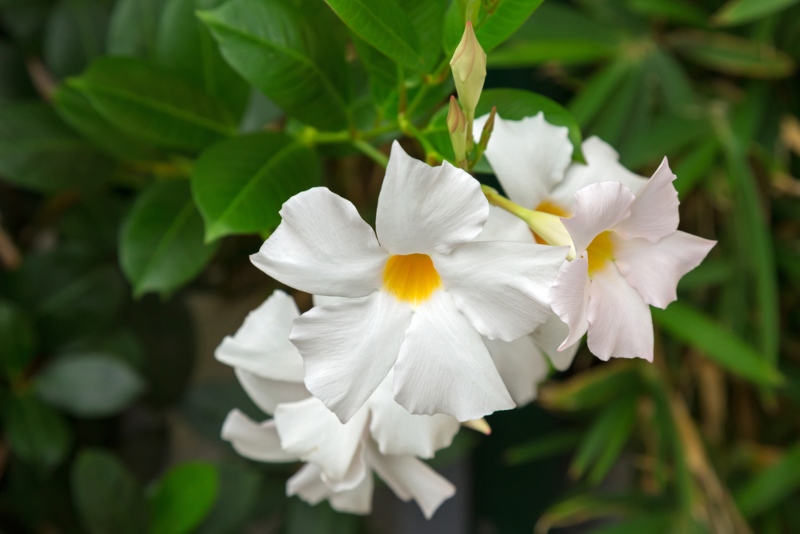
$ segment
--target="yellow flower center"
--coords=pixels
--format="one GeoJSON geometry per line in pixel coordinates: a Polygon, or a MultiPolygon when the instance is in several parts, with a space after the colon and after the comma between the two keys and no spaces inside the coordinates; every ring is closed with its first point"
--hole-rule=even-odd
{"type": "Polygon", "coordinates": [[[594,273],[603,269],[609,261],[614,261],[614,244],[609,231],[604,231],[596,236],[587,248],[588,264],[588,271],[590,276],[594,273]]]}
{"type": "Polygon", "coordinates": [[[384,288],[400,300],[414,304],[418,304],[428,299],[436,290],[442,286],[441,279],[430,257],[424,254],[411,254],[407,255],[394,255],[389,258],[385,266],[383,274],[383,282],[384,288]]]}
{"type": "MultiPolygon", "coordinates": [[[[558,216],[559,217],[569,217],[570,213],[564,208],[559,205],[554,203],[547,199],[539,204],[534,210],[558,216]]],[[[533,233],[535,240],[538,244],[547,244],[547,242],[534,232],[533,233]]]]}

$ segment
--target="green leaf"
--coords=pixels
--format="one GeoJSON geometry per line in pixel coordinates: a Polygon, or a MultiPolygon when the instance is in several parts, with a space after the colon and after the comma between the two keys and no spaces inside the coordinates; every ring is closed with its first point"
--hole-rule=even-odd
{"type": "Polygon", "coordinates": [[[210,241],[226,235],[238,233],[255,233],[274,229],[280,222],[279,210],[283,203],[296,194],[319,184],[321,176],[321,167],[317,155],[306,145],[282,133],[262,132],[222,142],[210,148],[199,157],[192,171],[192,192],[206,225],[206,240],[210,241]]]}
{"type": "Polygon", "coordinates": [[[587,41],[566,40],[559,42],[554,42],[527,40],[517,40],[506,44],[489,56],[488,66],[492,68],[509,68],[513,69],[531,67],[547,62],[555,62],[567,65],[575,65],[594,62],[614,56],[617,51],[615,46],[587,41]]]}
{"type": "Polygon", "coordinates": [[[758,385],[773,386],[781,384],[784,379],[778,370],[768,361],[764,359],[749,345],[717,323],[706,314],[680,302],[674,302],[665,310],[652,308],[653,318],[662,328],[676,338],[701,351],[704,355],[732,373],[758,385]]]}
{"type": "Polygon", "coordinates": [[[95,58],[101,56],[105,50],[106,32],[112,4],[105,0],[60,0],[51,12],[48,20],[43,47],[44,61],[51,71],[59,78],[79,73],[95,58]]]}
{"type": "Polygon", "coordinates": [[[707,177],[717,160],[720,152],[719,142],[716,138],[712,137],[698,145],[687,154],[680,158],[673,170],[677,177],[674,184],[681,200],[684,200],[699,183],[703,178],[707,177]]]}
{"type": "Polygon", "coordinates": [[[734,493],[735,499],[743,515],[749,519],[774,508],[782,501],[795,493],[800,485],[800,446],[796,445],[787,450],[781,458],[769,467],[748,480],[734,493]]]}
{"type": "Polygon", "coordinates": [[[649,18],[660,18],[689,25],[704,26],[706,25],[707,16],[705,12],[692,3],[691,0],[627,0],[626,5],[632,10],[649,18]]]}
{"type": "Polygon", "coordinates": [[[715,24],[722,26],[733,26],[757,20],[778,12],[798,3],[798,0],[730,0],[722,6],[718,12],[713,15],[712,20],[715,24]]]}
{"type": "Polygon", "coordinates": [[[149,532],[153,534],[188,534],[200,524],[210,511],[218,495],[219,477],[217,468],[211,464],[196,462],[183,464],[169,471],[156,486],[150,496],[149,500],[152,519],[149,532]]]}
{"type": "Polygon", "coordinates": [[[120,247],[120,262],[124,273],[133,286],[135,295],[139,296],[149,291],[166,292],[171,291],[190,280],[202,270],[215,252],[216,247],[203,244],[203,222],[191,199],[188,183],[180,182],[166,182],[153,185],[140,196],[132,208],[122,229],[120,247]]]}
{"type": "Polygon", "coordinates": [[[672,33],[667,36],[667,42],[690,61],[712,70],[726,74],[756,78],[783,78],[790,75],[794,70],[795,66],[791,57],[763,42],[754,41],[727,34],[688,30],[672,33]]]}
{"type": "Polygon", "coordinates": [[[637,402],[635,396],[622,396],[603,409],[593,422],[588,432],[578,448],[570,468],[571,474],[576,477],[582,477],[587,471],[593,461],[595,465],[588,478],[591,483],[595,485],[600,483],[613,465],[621,452],[633,429],[636,419],[637,402]]]}
{"type": "Polygon", "coordinates": [[[548,434],[507,450],[505,455],[506,463],[510,465],[517,465],[542,459],[564,453],[574,448],[579,442],[583,434],[581,431],[569,430],[548,434]]]}
{"type": "Polygon", "coordinates": [[[63,461],[72,446],[73,438],[70,428],[62,416],[38,399],[32,396],[27,395],[19,397],[10,397],[5,408],[5,423],[4,432],[5,438],[12,452],[21,459],[48,470],[55,467],[63,461]]]}
{"type": "Polygon", "coordinates": [[[616,61],[601,69],[586,83],[578,94],[570,103],[568,108],[577,122],[584,128],[597,117],[624,79],[632,67],[627,61],[616,61]]]}
{"type": "Polygon", "coordinates": [[[318,31],[299,13],[280,0],[265,2],[257,0],[232,0],[212,11],[203,11],[198,14],[218,42],[223,56],[244,78],[264,92],[267,96],[290,115],[317,128],[329,130],[344,129],[351,121],[349,75],[343,51],[324,30],[318,31]]]}
{"type": "MultiPolygon", "coordinates": [[[[476,35],[484,51],[488,54],[497,46],[514,34],[541,4],[544,0],[497,0],[488,11],[482,8],[480,11],[478,20],[473,20],[476,35]]],[[[464,31],[466,20],[461,3],[454,0],[446,16],[444,33],[445,45],[445,50],[448,56],[452,55],[456,48],[464,31]]]]}
{"type": "Polygon", "coordinates": [[[107,179],[114,167],[114,163],[64,125],[49,106],[37,103],[0,106],[0,176],[16,185],[37,191],[50,192],[66,189],[93,189],[107,179]]]}
{"type": "Polygon", "coordinates": [[[443,30],[443,21],[448,3],[444,0],[397,0],[401,11],[406,14],[419,40],[420,50],[426,66],[429,71],[437,67],[437,63],[443,52],[441,45],[443,30]]]}
{"type": "Polygon", "coordinates": [[[628,168],[639,168],[646,164],[658,162],[666,155],[676,153],[699,140],[713,137],[711,127],[706,117],[686,117],[668,114],[663,114],[645,132],[632,140],[622,154],[621,161],[628,168]]]}
{"type": "Polygon", "coordinates": [[[127,408],[145,388],[143,380],[130,366],[119,358],[110,355],[97,353],[63,355],[51,363],[37,376],[35,386],[37,394],[46,402],[62,409],[75,416],[90,418],[111,416],[127,408]]]}
{"type": "MultiPolygon", "coordinates": [[[[424,59],[421,55],[418,36],[409,18],[396,0],[326,0],[326,2],[346,25],[363,39],[385,55],[400,64],[413,70],[422,69],[425,65],[424,59]]],[[[428,3],[437,3],[434,0],[428,3]]]]}
{"type": "Polygon", "coordinates": [[[108,55],[134,56],[150,59],[155,59],[156,43],[159,20],[167,0],[117,0],[111,18],[108,31],[107,44],[108,55]]]}
{"type": "Polygon", "coordinates": [[[94,62],[81,77],[70,79],[71,84],[89,98],[95,108],[111,123],[116,125],[128,134],[162,147],[194,151],[199,150],[212,143],[235,133],[235,121],[229,111],[217,100],[179,78],[137,58],[105,57],[94,62]]]}
{"type": "Polygon", "coordinates": [[[18,379],[35,354],[36,340],[32,322],[29,317],[12,303],[5,301],[0,301],[0,369],[12,382],[18,379]]]}
{"type": "Polygon", "coordinates": [[[219,486],[218,497],[209,514],[192,534],[233,534],[242,532],[251,512],[258,501],[261,484],[261,477],[255,472],[234,464],[219,466],[219,486]]]}
{"type": "Polygon", "coordinates": [[[143,492],[134,478],[114,456],[106,451],[91,449],[83,449],[72,466],[71,477],[72,492],[77,510],[84,526],[90,534],[140,534],[147,531],[148,520],[147,507],[143,492]]]}
{"type": "Polygon", "coordinates": [[[666,504],[662,502],[653,507],[652,499],[643,497],[641,493],[627,494],[606,494],[583,493],[563,500],[550,507],[540,518],[536,525],[535,532],[540,533],[549,532],[552,527],[577,525],[592,519],[614,517],[627,517],[649,511],[650,508],[663,509],[666,504]]]}

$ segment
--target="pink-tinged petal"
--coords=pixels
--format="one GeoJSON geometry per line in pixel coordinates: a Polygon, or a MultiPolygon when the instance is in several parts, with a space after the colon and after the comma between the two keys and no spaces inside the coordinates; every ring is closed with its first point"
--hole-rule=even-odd
{"type": "Polygon", "coordinates": [[[268,414],[272,414],[279,403],[300,401],[311,396],[302,382],[292,382],[268,379],[236,367],[235,372],[240,384],[254,403],[263,411],[268,414]]]}
{"type": "Polygon", "coordinates": [[[485,343],[504,382],[514,402],[520,407],[532,402],[537,397],[538,384],[545,380],[548,374],[549,367],[544,357],[530,336],[525,336],[512,342],[484,339],[485,343]]]}
{"type": "MultiPolygon", "coordinates": [[[[571,161],[573,147],[568,137],[568,128],[550,124],[545,119],[544,114],[540,112],[535,116],[518,120],[505,120],[496,115],[493,131],[485,153],[500,183],[510,199],[524,207],[533,209],[548,196],[549,191],[564,178],[565,172],[571,161]]],[[[475,121],[474,133],[477,141],[486,119],[482,117],[475,121]]]]}
{"type": "Polygon", "coordinates": [[[489,205],[480,188],[480,184],[466,172],[445,162],[441,166],[432,167],[407,155],[396,141],[392,147],[389,163],[379,197],[376,220],[376,229],[381,245],[395,255],[403,255],[415,253],[431,254],[435,252],[446,253],[457,244],[472,241],[481,231],[488,217],[489,205]]]}
{"type": "Polygon", "coordinates": [[[552,314],[548,320],[531,334],[537,345],[548,357],[557,371],[564,371],[570,367],[577,351],[580,346],[580,340],[560,351],[559,348],[567,338],[569,334],[569,328],[556,314],[552,314]]]}
{"type": "Polygon", "coordinates": [[[443,414],[431,415],[413,415],[394,400],[393,385],[393,373],[390,374],[367,402],[371,414],[370,425],[370,432],[379,449],[382,454],[409,455],[428,459],[433,457],[436,451],[449,446],[460,428],[460,423],[454,418],[443,414]]]}
{"type": "Polygon", "coordinates": [[[390,456],[382,455],[372,443],[367,449],[368,462],[375,471],[400,499],[406,501],[413,499],[417,502],[426,518],[430,519],[442,503],[455,494],[455,487],[447,480],[426,464],[411,456],[390,456]]]}
{"type": "Polygon", "coordinates": [[[295,321],[290,338],[302,355],[305,367],[305,386],[345,423],[362,406],[388,374],[396,360],[407,329],[411,322],[413,311],[411,307],[383,291],[378,291],[366,299],[342,301],[333,305],[313,308],[295,321]]]}
{"type": "Polygon", "coordinates": [[[593,274],[590,289],[588,343],[589,351],[604,361],[612,357],[627,358],[643,358],[649,361],[653,361],[653,329],[650,309],[636,290],[630,286],[614,264],[610,262],[602,270],[593,274]]]}
{"type": "Polygon", "coordinates": [[[582,142],[582,150],[587,164],[573,163],[567,171],[564,180],[553,188],[548,197],[550,201],[562,207],[571,213],[573,209],[574,195],[578,190],[590,184],[607,181],[618,182],[628,187],[635,194],[647,182],[647,178],[638,175],[630,171],[619,163],[619,155],[612,147],[597,137],[593,136],[582,142]]]}
{"type": "Polygon", "coordinates": [[[535,242],[532,231],[525,221],[496,206],[490,206],[490,214],[486,224],[481,233],[476,239],[476,241],[508,241],[534,244],[535,242]]]}
{"type": "Polygon", "coordinates": [[[617,240],[615,251],[615,263],[630,285],[638,291],[646,303],[663,309],[677,299],[676,289],[679,281],[684,275],[699,265],[716,243],[712,241],[679,231],[654,243],[642,238],[626,240],[617,240]]]}
{"type": "Polygon", "coordinates": [[[417,308],[403,344],[394,371],[394,388],[396,401],[414,414],[448,414],[461,421],[478,419],[495,411],[509,409],[515,406],[479,334],[458,310],[447,292],[438,290],[430,299],[417,308]]]}
{"type": "Polygon", "coordinates": [[[297,350],[289,340],[289,335],[293,322],[300,314],[293,298],[278,289],[263,303],[249,314],[234,336],[227,336],[215,351],[216,360],[231,366],[273,380],[293,382],[302,382],[304,374],[302,358],[297,350]]]}
{"type": "Polygon", "coordinates": [[[269,462],[295,462],[299,457],[283,450],[273,419],[257,424],[239,410],[234,409],[227,416],[222,428],[222,438],[230,443],[237,452],[245,457],[256,461],[269,462]]]}
{"type": "Polygon", "coordinates": [[[550,291],[551,307],[561,320],[568,326],[569,334],[559,346],[557,350],[564,350],[579,342],[589,325],[587,314],[589,302],[589,290],[588,261],[584,258],[578,258],[570,262],[565,262],[555,279],[550,291]]]}
{"type": "Polygon", "coordinates": [[[363,445],[369,417],[368,410],[361,410],[346,424],[342,424],[319,400],[312,397],[299,402],[279,404],[276,410],[274,421],[279,435],[282,448],[288,453],[319,466],[324,480],[335,492],[354,488],[366,475],[367,471],[363,456],[363,445]]]}
{"type": "Polygon", "coordinates": [[[569,249],[565,247],[557,247],[509,242],[474,242],[457,246],[449,255],[434,255],[433,261],[445,287],[458,308],[467,318],[477,331],[488,338],[512,341],[529,333],[550,316],[548,291],[569,249]]]}
{"type": "Polygon", "coordinates": [[[284,204],[281,210],[282,222],[262,246],[259,252],[250,256],[252,264],[282,283],[310,293],[351,297],[366,296],[380,287],[382,270],[388,256],[381,248],[371,227],[362,220],[353,204],[325,188],[316,187],[295,195],[284,204]]]}
{"type": "Polygon", "coordinates": [[[635,201],[630,206],[631,216],[623,220],[614,228],[615,232],[627,239],[634,238],[644,238],[652,242],[656,242],[676,231],[679,223],[679,205],[678,194],[673,184],[676,176],[671,172],[666,156],[661,164],[647,183],[637,192],[635,201]]]}
{"type": "Polygon", "coordinates": [[[602,182],[589,185],[576,192],[574,198],[574,214],[570,219],[562,218],[562,222],[572,237],[576,252],[580,254],[585,250],[598,234],[616,226],[631,215],[631,206],[635,199],[630,189],[618,182],[602,182]]]}

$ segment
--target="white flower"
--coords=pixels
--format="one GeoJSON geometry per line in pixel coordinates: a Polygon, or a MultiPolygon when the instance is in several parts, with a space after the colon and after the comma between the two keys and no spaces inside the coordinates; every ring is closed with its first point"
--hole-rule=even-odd
{"type": "Polygon", "coordinates": [[[448,163],[434,168],[410,157],[395,142],[379,199],[375,232],[360,218],[353,204],[321,187],[298,194],[283,205],[281,224],[251,261],[278,281],[310,293],[363,298],[314,308],[295,321],[290,338],[303,356],[306,387],[343,421],[349,421],[394,368],[394,399],[414,414],[445,413],[465,422],[514,405],[480,336],[511,341],[529,333],[550,316],[546,293],[568,250],[564,248],[505,242],[474,242],[487,220],[489,208],[476,180],[448,163]]]}
{"type": "Polygon", "coordinates": [[[354,513],[370,513],[374,470],[402,500],[416,499],[427,518],[431,516],[442,502],[454,494],[456,488],[416,457],[431,458],[438,449],[448,446],[459,429],[459,422],[446,415],[427,416],[410,414],[393,400],[390,374],[350,421],[344,425],[318,400],[310,396],[303,385],[303,365],[301,356],[288,339],[291,323],[300,315],[292,298],[277,290],[267,301],[249,315],[235,336],[226,338],[216,351],[217,359],[234,367],[237,377],[254,402],[275,418],[258,424],[237,410],[231,412],[224,423],[222,434],[240,454],[254,460],[272,462],[287,462],[301,460],[309,462],[287,482],[287,495],[297,495],[312,504],[327,499],[336,510],[354,513]]]}

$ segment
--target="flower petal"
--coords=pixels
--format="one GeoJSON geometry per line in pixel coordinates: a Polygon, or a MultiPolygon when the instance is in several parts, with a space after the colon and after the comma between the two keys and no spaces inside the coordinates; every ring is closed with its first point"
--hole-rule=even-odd
{"type": "Polygon", "coordinates": [[[396,360],[413,312],[410,306],[396,299],[384,291],[378,291],[365,300],[346,300],[333,305],[313,308],[295,321],[290,338],[304,358],[306,387],[343,421],[347,422],[372,394],[389,372],[396,360]]]}
{"type": "Polygon", "coordinates": [[[538,327],[531,335],[537,345],[548,357],[557,371],[564,371],[570,367],[577,351],[580,346],[580,338],[574,343],[559,351],[559,348],[569,335],[569,328],[556,314],[552,314],[545,323],[538,327]]]}
{"type": "Polygon", "coordinates": [[[514,402],[520,407],[525,405],[536,399],[538,386],[547,376],[549,368],[544,357],[535,344],[530,336],[525,336],[512,342],[484,339],[487,347],[502,378],[514,402]]]}
{"type": "Polygon", "coordinates": [[[302,382],[304,374],[302,357],[289,339],[292,323],[300,314],[293,298],[277,289],[267,300],[249,314],[234,336],[227,336],[215,351],[215,358],[223,363],[263,377],[281,381],[302,382]]]}
{"type": "Polygon", "coordinates": [[[230,442],[234,449],[243,456],[253,460],[267,462],[292,462],[297,460],[297,456],[283,450],[273,419],[259,424],[253,421],[236,408],[230,412],[224,421],[221,434],[223,439],[230,442]]]}
{"type": "Polygon", "coordinates": [[[287,480],[286,491],[286,495],[289,497],[296,495],[311,505],[315,505],[329,497],[333,492],[326,486],[321,477],[322,473],[318,466],[309,463],[305,465],[287,480]]]}
{"type": "Polygon", "coordinates": [[[379,197],[376,221],[377,233],[381,244],[393,254],[402,255],[417,253],[430,254],[434,252],[446,253],[457,244],[472,241],[481,231],[488,217],[488,202],[481,191],[479,182],[467,173],[445,162],[440,167],[432,167],[407,155],[396,141],[392,147],[391,156],[379,197]]]}
{"type": "Polygon", "coordinates": [[[292,382],[268,379],[239,368],[234,368],[235,373],[240,384],[254,403],[263,411],[268,414],[272,414],[278,404],[285,402],[295,402],[312,396],[306,389],[302,382],[292,382]]]}
{"type": "Polygon", "coordinates": [[[574,215],[570,218],[562,218],[562,222],[572,237],[576,251],[579,255],[585,250],[598,234],[611,228],[630,216],[631,212],[631,206],[635,199],[630,189],[618,182],[602,182],[586,186],[575,193],[574,202],[574,215]]]}
{"type": "Polygon", "coordinates": [[[353,204],[325,188],[317,187],[297,194],[286,202],[281,209],[282,222],[262,246],[259,252],[250,256],[252,263],[272,277],[285,284],[310,293],[352,297],[365,296],[380,287],[382,269],[388,256],[380,247],[373,231],[361,218],[353,204]]]}
{"type": "Polygon", "coordinates": [[[490,206],[490,212],[488,220],[481,233],[476,239],[476,241],[508,241],[528,243],[533,244],[535,241],[532,231],[525,221],[496,206],[490,206]]]}
{"type": "Polygon", "coordinates": [[[427,459],[432,458],[437,450],[448,447],[460,429],[460,424],[455,418],[443,414],[431,415],[413,415],[395,401],[393,391],[393,373],[390,373],[368,401],[371,413],[370,430],[372,436],[382,454],[409,455],[427,459]]]}
{"type": "Polygon", "coordinates": [[[630,217],[622,221],[613,229],[624,238],[645,238],[652,242],[656,242],[676,231],[679,223],[679,205],[678,194],[673,184],[676,176],[671,172],[666,156],[661,164],[647,183],[637,192],[635,201],[630,206],[630,217]]]}
{"type": "Polygon", "coordinates": [[[340,512],[364,515],[371,513],[374,484],[373,474],[369,470],[360,483],[352,489],[334,492],[328,497],[329,502],[332,508],[340,512]]]}
{"type": "Polygon", "coordinates": [[[603,270],[594,273],[590,285],[590,301],[587,315],[590,325],[588,331],[588,346],[591,352],[601,359],[607,360],[611,357],[630,358],[642,358],[653,361],[653,329],[650,309],[636,290],[630,286],[614,264],[609,262],[603,270]]]}
{"type": "Polygon", "coordinates": [[[367,449],[368,461],[375,471],[400,499],[407,501],[413,498],[417,502],[426,518],[430,519],[442,503],[455,494],[455,487],[447,480],[422,461],[410,456],[392,456],[382,455],[372,443],[367,449]]]}
{"type": "Polygon", "coordinates": [[[570,262],[565,262],[555,279],[549,293],[552,309],[564,323],[568,324],[569,334],[557,349],[564,350],[568,347],[579,342],[589,325],[587,314],[589,302],[589,288],[588,261],[584,258],[578,258],[570,262]]]}
{"type": "Polygon", "coordinates": [[[507,391],[479,334],[458,310],[447,292],[438,290],[430,299],[417,308],[395,365],[394,383],[395,399],[413,414],[433,414],[442,413],[451,415],[460,421],[478,419],[495,411],[513,408],[514,404],[507,391]]]}
{"type": "Polygon", "coordinates": [[[511,341],[529,333],[550,315],[548,291],[569,249],[564,247],[506,242],[474,242],[458,246],[448,255],[435,255],[433,260],[445,287],[458,308],[481,334],[492,339],[511,341]]]}
{"type": "Polygon", "coordinates": [[[277,406],[274,419],[283,449],[288,453],[319,466],[324,480],[335,491],[351,489],[359,483],[367,472],[363,459],[363,439],[365,435],[369,414],[367,410],[361,410],[347,424],[343,424],[317,399],[312,397],[301,401],[290,403],[282,403],[277,406]]]}
{"type": "Polygon", "coordinates": [[[654,243],[642,238],[626,240],[618,240],[615,252],[615,263],[629,284],[637,290],[646,303],[664,309],[677,298],[676,289],[681,277],[699,265],[716,243],[712,241],[679,231],[654,243]]]}
{"type": "MultiPolygon", "coordinates": [[[[493,131],[485,153],[500,183],[510,199],[526,208],[533,209],[546,198],[553,186],[563,179],[572,157],[573,147],[568,137],[568,128],[550,124],[545,119],[544,115],[541,111],[537,115],[519,120],[505,120],[496,115],[493,131]]],[[[475,120],[474,133],[478,141],[487,116],[475,120]]]]}

